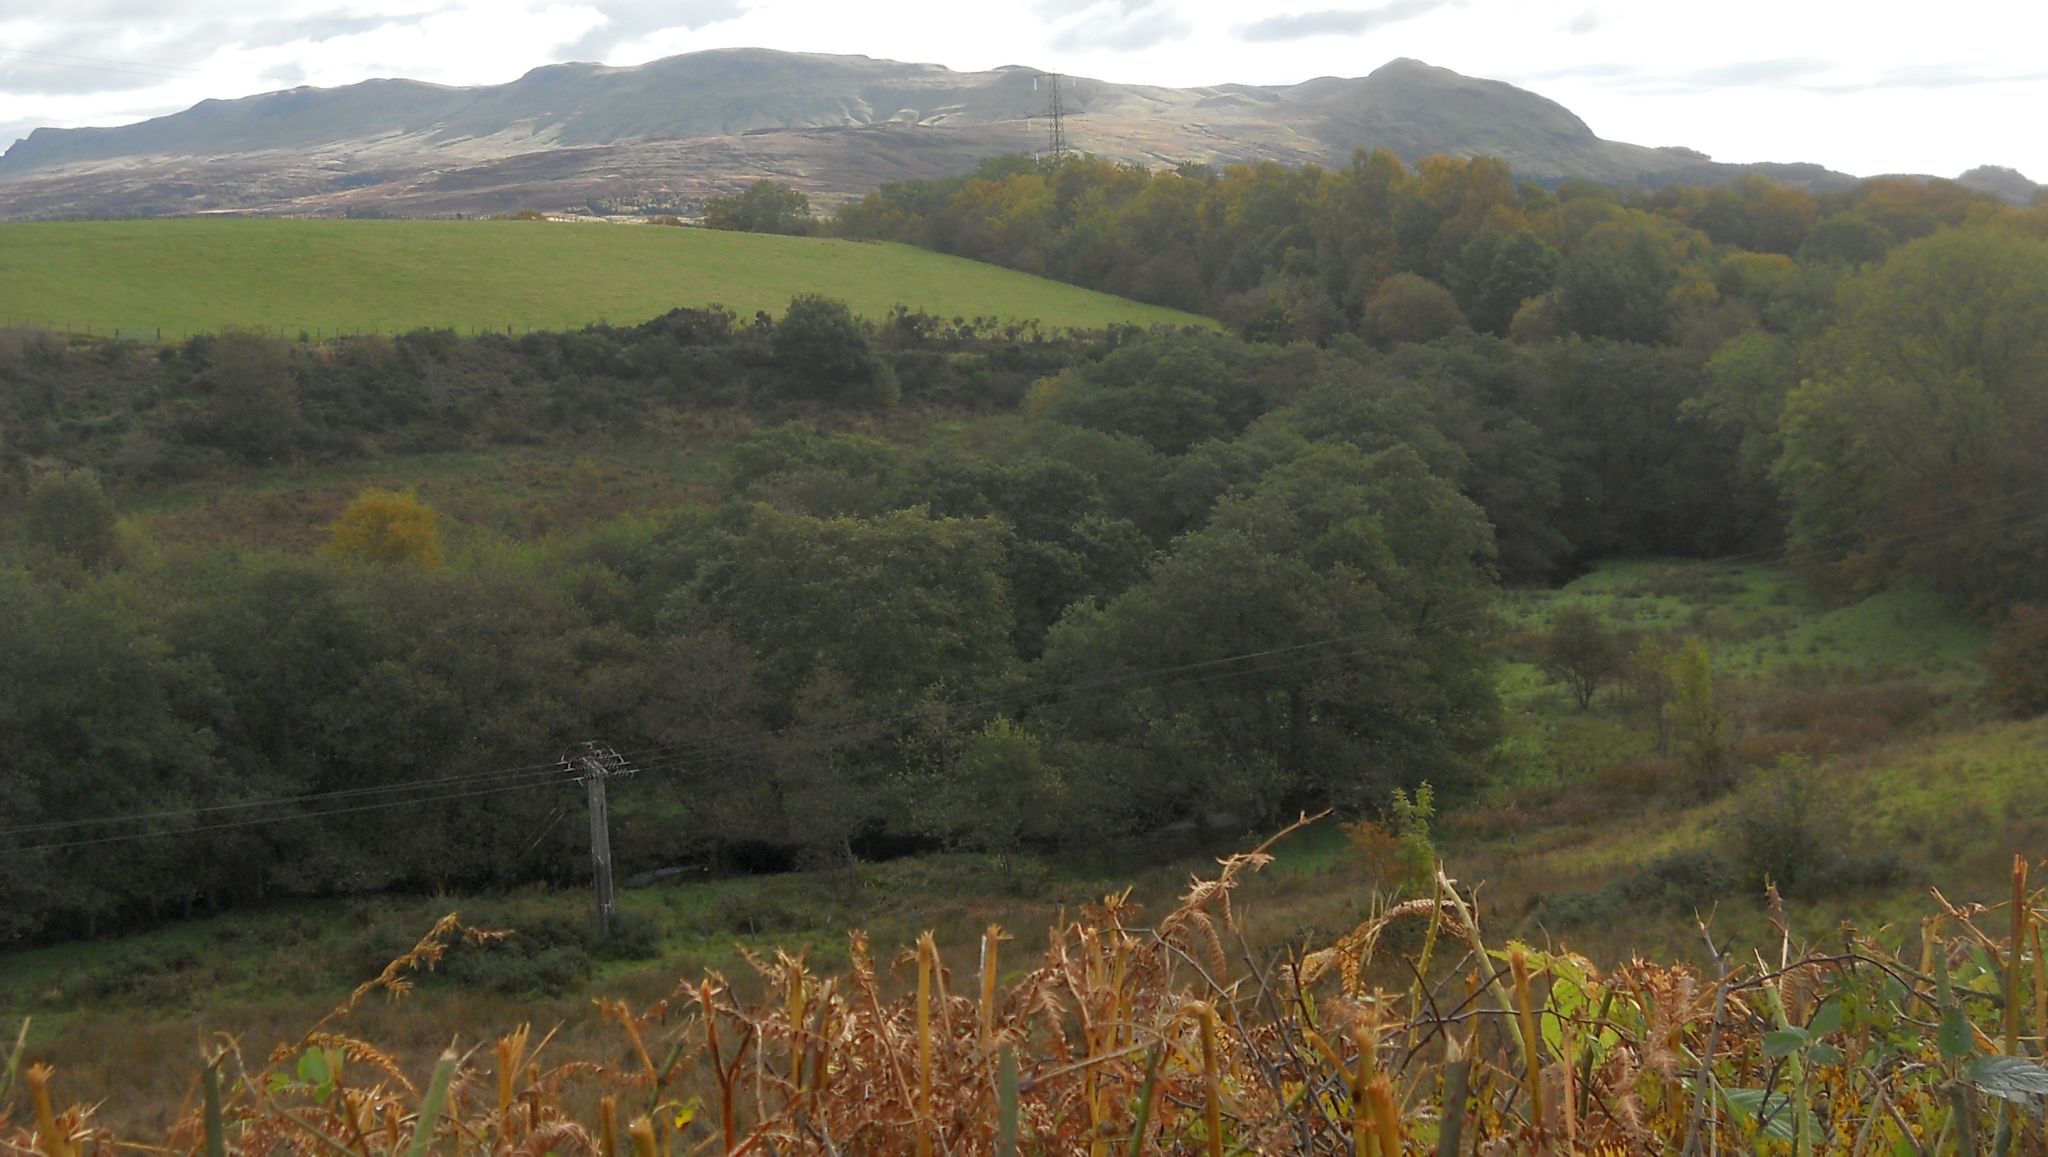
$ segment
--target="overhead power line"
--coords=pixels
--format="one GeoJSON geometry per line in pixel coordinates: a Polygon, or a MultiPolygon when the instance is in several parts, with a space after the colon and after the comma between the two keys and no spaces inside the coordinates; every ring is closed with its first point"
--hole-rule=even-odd
{"type": "Polygon", "coordinates": [[[204,70],[175,65],[114,59],[32,49],[0,47],[0,57],[11,57],[26,63],[103,72],[123,73],[147,78],[177,80],[204,75],[204,70]]]}

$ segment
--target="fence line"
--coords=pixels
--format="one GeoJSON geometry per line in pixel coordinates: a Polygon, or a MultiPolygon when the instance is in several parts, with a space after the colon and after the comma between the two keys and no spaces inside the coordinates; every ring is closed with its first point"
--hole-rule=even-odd
{"type": "MultiPolygon", "coordinates": [[[[0,319],[0,330],[159,344],[186,340],[196,336],[233,332],[248,333],[300,342],[321,342],[353,337],[376,336],[396,337],[415,332],[448,332],[471,337],[489,335],[522,336],[539,332],[574,332],[584,325],[550,326],[509,323],[503,326],[461,325],[456,324],[396,326],[385,324],[342,326],[298,326],[242,325],[198,329],[149,325],[107,325],[102,323],[44,319],[0,319]]],[[[603,320],[583,324],[603,325],[603,320]]]]}

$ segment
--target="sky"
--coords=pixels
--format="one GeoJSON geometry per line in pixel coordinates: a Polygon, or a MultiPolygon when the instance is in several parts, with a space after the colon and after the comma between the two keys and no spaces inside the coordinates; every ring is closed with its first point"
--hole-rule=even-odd
{"type": "Polygon", "coordinates": [[[574,60],[630,65],[688,51],[744,46],[876,56],[974,71],[1013,63],[1119,82],[1187,86],[1223,83],[1288,84],[1322,76],[1360,76],[1398,56],[1513,83],[1564,103],[1603,137],[1647,145],[1686,145],[1727,161],[1812,161],[1860,175],[1907,171],[1952,176],[1980,164],[2004,164],[2047,183],[2048,0],[1721,0],[1707,5],[1630,0],[1314,0],[1302,5],[1216,0],[1017,0],[1007,5],[963,5],[954,0],[866,3],[814,0],[0,0],[0,148],[38,126],[116,125],[177,111],[202,100],[395,76],[459,85],[504,83],[539,65],[574,60]]]}

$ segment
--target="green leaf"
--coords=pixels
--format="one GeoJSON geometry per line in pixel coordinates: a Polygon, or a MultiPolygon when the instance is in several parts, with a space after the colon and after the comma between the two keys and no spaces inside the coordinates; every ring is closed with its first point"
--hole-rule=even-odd
{"type": "Polygon", "coordinates": [[[1974,1052],[1974,1038],[1967,1020],[1959,1007],[1949,1007],[1944,1013],[1937,1035],[1937,1044],[1944,1057],[1953,1060],[1964,1059],[1974,1052]]]}
{"type": "Polygon", "coordinates": [[[1801,1051],[1812,1043],[1812,1037],[1806,1030],[1794,1028],[1768,1032],[1764,1038],[1764,1051],[1767,1056],[1775,1058],[1785,1057],[1801,1051]]]}
{"type": "Polygon", "coordinates": [[[1840,999],[1831,999],[1822,1005],[1807,1026],[1807,1031],[1815,1037],[1825,1036],[1837,1031],[1841,1028],[1843,1021],[1843,1008],[1840,999]]]}
{"type": "Polygon", "coordinates": [[[1964,1077],[1985,1094],[2025,1105],[2033,1098],[2048,1096],[2048,1069],[2033,1061],[2024,1058],[2008,1056],[1985,1056],[1972,1061],[1965,1067],[1964,1077]]]}
{"type": "Polygon", "coordinates": [[[413,1136],[405,1157],[425,1157],[432,1141],[446,1102],[450,1083],[460,1059],[451,1047],[442,1054],[432,1075],[427,1092],[420,1104],[413,1136]]]}
{"type": "Polygon", "coordinates": [[[1806,1054],[1807,1061],[1816,1065],[1837,1065],[1843,1063],[1844,1055],[1840,1050],[1829,1044],[1816,1041],[1808,1050],[1806,1054]]]}
{"type": "MultiPolygon", "coordinates": [[[[1721,1093],[1730,1109],[1739,1116],[1753,1122],[1763,1122],[1759,1135],[1766,1138],[1789,1142],[1795,1140],[1795,1125],[1790,1098],[1785,1094],[1759,1089],[1722,1088],[1721,1093]]],[[[1809,1133],[1819,1129],[1818,1121],[1809,1117],[1809,1133]]]]}

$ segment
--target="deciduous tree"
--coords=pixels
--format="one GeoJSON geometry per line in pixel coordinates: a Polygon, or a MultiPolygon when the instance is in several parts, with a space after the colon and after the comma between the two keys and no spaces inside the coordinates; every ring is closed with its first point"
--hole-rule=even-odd
{"type": "Polygon", "coordinates": [[[410,565],[428,569],[438,568],[442,561],[438,513],[420,501],[415,490],[396,492],[373,487],[363,490],[332,526],[327,551],[332,557],[387,566],[410,565]]]}

